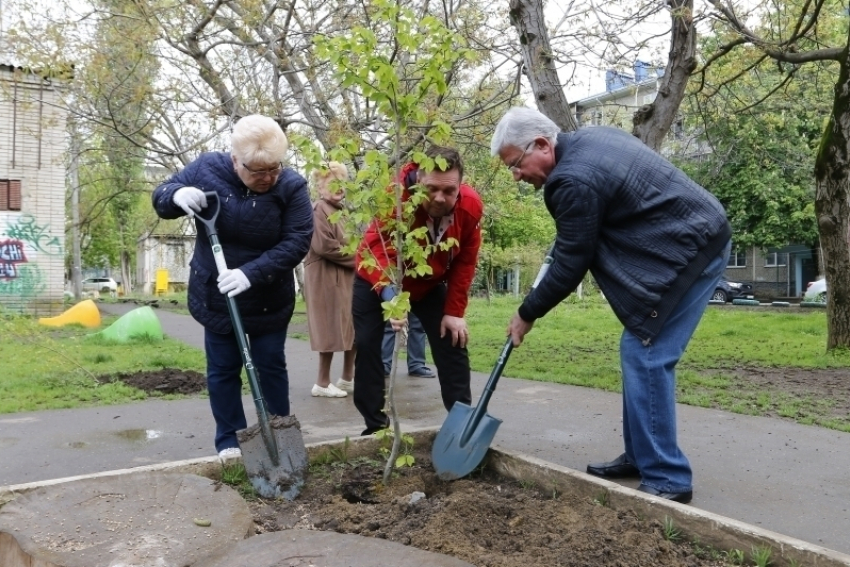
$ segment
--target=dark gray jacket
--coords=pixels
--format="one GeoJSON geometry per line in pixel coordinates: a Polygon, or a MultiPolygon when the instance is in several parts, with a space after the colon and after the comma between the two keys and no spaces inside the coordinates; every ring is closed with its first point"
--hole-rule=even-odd
{"type": "Polygon", "coordinates": [[[555,151],[556,165],[544,185],[545,203],[556,224],[557,236],[554,249],[554,261],[548,273],[520,307],[519,314],[525,321],[532,321],[544,315],[575,290],[588,270],[592,273],[613,310],[624,326],[645,342],[659,333],[670,313],[710,262],[720,254],[731,237],[731,230],[722,206],[715,197],[632,135],[616,128],[593,127],[558,135],[555,151]]]}
{"type": "MultiPolygon", "coordinates": [[[[295,301],[293,270],[309,251],[313,228],[313,214],[306,180],[292,169],[285,168],[267,193],[257,194],[248,189],[234,171],[230,153],[204,153],[157,188],[152,197],[154,208],[160,217],[168,219],[184,215],[183,210],[173,204],[173,195],[180,187],[191,186],[218,194],[221,205],[216,227],[228,267],[241,269],[252,284],[248,290],[235,297],[247,333],[262,334],[286,330],[292,315],[295,301]]],[[[196,223],[197,235],[194,253],[190,263],[191,270],[188,294],[188,304],[191,315],[209,331],[228,334],[232,329],[225,298],[217,289],[217,272],[206,228],[200,223],[196,223]]]]}

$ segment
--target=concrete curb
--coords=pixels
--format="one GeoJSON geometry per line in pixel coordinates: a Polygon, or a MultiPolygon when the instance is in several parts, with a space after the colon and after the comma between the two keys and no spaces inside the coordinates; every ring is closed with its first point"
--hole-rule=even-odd
{"type": "MultiPolygon", "coordinates": [[[[493,447],[488,454],[486,466],[507,477],[532,482],[548,490],[577,493],[587,498],[604,501],[604,505],[619,510],[630,510],[639,515],[663,522],[669,518],[686,538],[719,550],[739,549],[748,552],[753,548],[768,547],[772,550],[771,565],[778,567],[785,565],[805,565],[809,567],[850,567],[849,555],[697,508],[657,498],[627,487],[521,453],[493,447]]],[[[143,472],[179,472],[197,474],[211,478],[218,478],[222,463],[217,456],[159,464],[0,487],[0,506],[29,491],[42,487],[88,479],[143,472]]],[[[306,444],[311,461],[324,456],[343,455],[347,458],[374,455],[380,443],[370,436],[306,444]]],[[[433,427],[405,431],[414,437],[415,443],[430,446],[438,430],[433,427]]],[[[238,458],[228,460],[236,462],[238,458]]]]}

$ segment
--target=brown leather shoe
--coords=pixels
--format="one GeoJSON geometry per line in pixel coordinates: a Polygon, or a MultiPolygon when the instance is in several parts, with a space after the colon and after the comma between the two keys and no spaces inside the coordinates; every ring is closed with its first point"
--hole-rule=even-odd
{"type": "Polygon", "coordinates": [[[587,466],[586,472],[592,475],[609,478],[627,478],[640,477],[640,472],[636,466],[628,462],[625,453],[610,462],[591,464],[587,466]]]}

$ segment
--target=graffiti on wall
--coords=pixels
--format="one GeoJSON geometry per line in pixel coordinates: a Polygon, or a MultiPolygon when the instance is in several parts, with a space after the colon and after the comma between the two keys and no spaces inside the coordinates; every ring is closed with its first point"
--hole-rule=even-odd
{"type": "Polygon", "coordinates": [[[37,250],[52,255],[63,253],[59,237],[50,235],[49,225],[39,225],[35,217],[29,214],[20,214],[14,223],[7,223],[6,236],[25,242],[37,250]]]}
{"type": "Polygon", "coordinates": [[[7,239],[0,242],[0,278],[5,278],[9,279],[18,277],[18,266],[27,262],[23,242],[19,240],[7,239]]]}
{"type": "Polygon", "coordinates": [[[0,295],[5,296],[35,297],[45,292],[46,288],[44,273],[36,262],[39,253],[53,256],[62,254],[62,247],[59,237],[52,235],[48,224],[40,224],[34,216],[29,214],[20,214],[6,219],[6,228],[0,234],[0,295]]]}

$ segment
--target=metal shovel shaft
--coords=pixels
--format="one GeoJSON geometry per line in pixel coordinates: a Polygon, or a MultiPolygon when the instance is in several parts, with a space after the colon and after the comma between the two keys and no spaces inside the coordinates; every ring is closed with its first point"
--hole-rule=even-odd
{"type": "Polygon", "coordinates": [[[512,338],[508,338],[490,375],[478,403],[473,412],[460,438],[459,443],[461,447],[465,446],[477,428],[483,416],[486,412],[489,401],[496,388],[497,384],[506,365],[508,359],[513,348],[512,338]]]}

